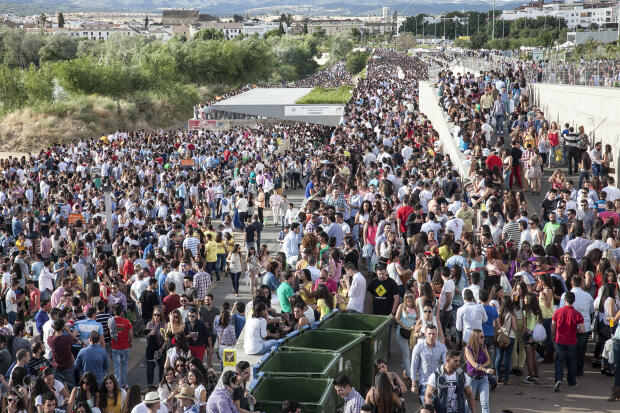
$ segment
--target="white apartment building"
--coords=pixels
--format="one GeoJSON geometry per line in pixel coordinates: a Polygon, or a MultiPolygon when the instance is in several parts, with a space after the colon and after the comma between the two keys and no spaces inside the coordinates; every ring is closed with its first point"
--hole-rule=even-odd
{"type": "Polygon", "coordinates": [[[522,18],[527,18],[550,17],[561,18],[565,20],[568,28],[573,29],[579,27],[586,28],[595,23],[601,27],[606,24],[614,24],[618,22],[618,5],[613,3],[553,3],[551,4],[535,4],[522,6],[514,10],[503,11],[500,19],[511,21],[522,18]]]}
{"type": "Polygon", "coordinates": [[[112,34],[123,34],[132,36],[145,34],[136,28],[118,24],[84,24],[78,27],[50,28],[40,29],[42,28],[27,28],[26,31],[31,32],[39,32],[42,30],[47,35],[64,34],[70,37],[85,38],[92,40],[107,40],[112,34]]]}

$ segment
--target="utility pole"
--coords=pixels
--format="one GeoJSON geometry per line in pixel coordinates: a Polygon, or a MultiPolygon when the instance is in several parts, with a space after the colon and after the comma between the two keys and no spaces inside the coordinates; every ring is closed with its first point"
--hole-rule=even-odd
{"type": "Polygon", "coordinates": [[[496,2],[497,1],[493,0],[493,5],[492,28],[492,39],[494,39],[495,31],[495,10],[496,2]]]}
{"type": "Polygon", "coordinates": [[[444,31],[443,35],[444,41],[446,38],[446,33],[445,18],[443,18],[443,33],[444,31]]]}
{"type": "Polygon", "coordinates": [[[455,19],[454,22],[454,30],[455,28],[454,33],[455,31],[454,36],[454,40],[456,40],[457,36],[457,26],[458,20],[455,19]]]}
{"type": "Polygon", "coordinates": [[[480,32],[479,31],[479,19],[480,15],[478,13],[477,15],[477,29],[476,33],[480,32]]]}

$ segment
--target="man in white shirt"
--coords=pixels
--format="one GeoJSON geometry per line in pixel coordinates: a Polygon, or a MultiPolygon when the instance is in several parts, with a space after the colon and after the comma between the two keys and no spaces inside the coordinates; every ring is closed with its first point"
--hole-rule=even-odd
{"type": "Polygon", "coordinates": [[[463,333],[463,342],[467,342],[470,334],[473,329],[477,329],[482,330],[482,323],[488,320],[487,315],[482,305],[475,302],[472,290],[468,289],[464,289],[463,293],[464,305],[457,310],[456,321],[456,329],[463,333]]]}
{"type": "Polygon", "coordinates": [[[238,210],[239,214],[239,218],[241,222],[241,226],[242,230],[246,227],[245,226],[247,216],[248,206],[248,202],[246,198],[245,200],[243,193],[239,193],[238,195],[239,197],[236,202],[236,207],[238,210]]]}
{"type": "MultiPolygon", "coordinates": [[[[594,312],[593,297],[581,288],[583,281],[582,276],[576,275],[571,278],[572,291],[575,296],[575,301],[573,304],[574,309],[578,311],[584,318],[584,325],[585,331],[577,334],[577,376],[583,375],[583,370],[588,338],[591,332],[591,319],[590,315],[594,312]]],[[[562,294],[559,307],[563,307],[565,304],[565,293],[562,294]]]]}
{"type": "Polygon", "coordinates": [[[607,186],[602,190],[606,192],[607,196],[607,201],[609,201],[614,202],[615,200],[620,198],[620,189],[619,189],[615,186],[615,182],[614,178],[610,176],[611,177],[607,177],[608,186],[607,186]]]}
{"type": "Polygon", "coordinates": [[[345,265],[345,269],[346,273],[345,282],[349,291],[348,294],[349,300],[347,306],[347,310],[351,312],[364,313],[364,305],[366,293],[366,278],[358,271],[357,264],[352,262],[347,262],[345,265]]]}

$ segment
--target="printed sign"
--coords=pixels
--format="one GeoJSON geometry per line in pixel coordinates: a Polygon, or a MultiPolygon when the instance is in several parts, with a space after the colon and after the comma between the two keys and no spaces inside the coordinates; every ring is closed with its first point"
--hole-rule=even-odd
{"type": "Polygon", "coordinates": [[[68,218],[68,223],[70,224],[74,224],[74,225],[79,222],[82,223],[84,222],[84,219],[82,214],[80,213],[69,213],[68,218]]]}
{"type": "Polygon", "coordinates": [[[535,61],[542,61],[544,57],[544,53],[542,49],[536,49],[532,50],[532,59],[535,61]]]}
{"type": "Polygon", "coordinates": [[[217,123],[217,121],[215,120],[199,119],[190,119],[192,120],[188,120],[188,129],[191,130],[207,129],[216,127],[217,123]]]}
{"type": "Polygon", "coordinates": [[[180,161],[180,165],[184,167],[193,167],[195,164],[195,160],[193,159],[183,159],[180,161]]]}
{"type": "Polygon", "coordinates": [[[292,106],[284,106],[284,115],[287,116],[342,116],[344,112],[344,105],[329,105],[325,106],[317,105],[296,105],[292,106]]]}
{"type": "Polygon", "coordinates": [[[223,351],[223,365],[226,367],[235,367],[236,365],[236,350],[233,348],[225,348],[223,351]]]}

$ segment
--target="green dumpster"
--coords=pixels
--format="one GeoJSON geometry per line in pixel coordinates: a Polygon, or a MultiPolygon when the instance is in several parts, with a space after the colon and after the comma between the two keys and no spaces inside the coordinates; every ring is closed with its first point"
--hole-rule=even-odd
{"type": "Polygon", "coordinates": [[[325,352],[280,351],[272,353],[266,361],[262,361],[256,367],[257,372],[261,372],[267,377],[285,377],[329,378],[334,379],[340,374],[342,356],[336,352],[325,352]]]}
{"type": "Polygon", "coordinates": [[[365,314],[339,313],[322,323],[318,330],[339,331],[346,331],[366,334],[362,346],[361,384],[364,386],[372,386],[374,381],[374,361],[380,358],[387,361],[390,329],[392,318],[387,316],[365,314]]]}
{"type": "Polygon", "coordinates": [[[344,331],[310,330],[296,336],[285,340],[279,348],[279,352],[288,351],[319,352],[319,353],[332,352],[338,352],[342,357],[339,361],[337,371],[348,376],[354,387],[359,388],[360,384],[361,352],[361,344],[365,337],[363,334],[344,331]]]}
{"type": "Polygon", "coordinates": [[[303,413],[334,413],[336,408],[335,401],[336,397],[332,379],[324,379],[297,377],[296,378],[284,377],[262,377],[253,381],[250,387],[250,393],[256,400],[254,411],[263,411],[267,413],[280,413],[282,402],[286,400],[294,400],[301,403],[303,413]]]}

